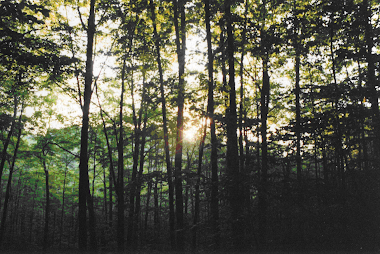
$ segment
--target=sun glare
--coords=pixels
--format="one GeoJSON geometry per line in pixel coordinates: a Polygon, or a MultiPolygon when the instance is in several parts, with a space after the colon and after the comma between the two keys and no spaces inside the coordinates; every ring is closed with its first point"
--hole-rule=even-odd
{"type": "Polygon", "coordinates": [[[197,138],[197,136],[198,128],[195,126],[190,126],[184,130],[184,139],[190,142],[195,142],[197,138]]]}

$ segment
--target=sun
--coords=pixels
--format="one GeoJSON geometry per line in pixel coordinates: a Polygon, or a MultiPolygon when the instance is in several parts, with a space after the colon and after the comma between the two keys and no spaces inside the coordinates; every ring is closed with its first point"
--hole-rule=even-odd
{"type": "Polygon", "coordinates": [[[191,142],[195,142],[197,137],[195,136],[197,136],[198,128],[195,126],[190,126],[184,130],[184,139],[187,141],[191,142]]]}

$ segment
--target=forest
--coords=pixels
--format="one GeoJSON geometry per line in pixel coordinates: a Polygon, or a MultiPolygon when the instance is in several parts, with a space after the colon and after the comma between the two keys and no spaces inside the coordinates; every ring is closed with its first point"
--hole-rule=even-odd
{"type": "Polygon", "coordinates": [[[334,251],[379,251],[380,247],[380,15],[380,1],[367,0],[57,0],[1,0],[0,5],[0,251],[31,251],[146,252],[203,252],[334,251]]]}

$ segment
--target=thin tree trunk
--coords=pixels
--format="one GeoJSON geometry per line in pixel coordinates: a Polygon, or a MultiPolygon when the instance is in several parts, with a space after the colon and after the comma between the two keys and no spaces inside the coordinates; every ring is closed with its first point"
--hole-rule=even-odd
{"type": "Polygon", "coordinates": [[[66,163],[64,174],[64,178],[62,194],[62,201],[61,212],[60,229],[59,246],[61,248],[63,232],[63,223],[65,207],[65,198],[66,184],[66,180],[68,167],[68,163],[66,163]]]}
{"type": "MultiPolygon", "coordinates": [[[[106,172],[106,168],[104,164],[103,166],[103,203],[104,219],[105,217],[107,221],[108,220],[108,216],[107,201],[107,189],[106,172]]],[[[102,156],[104,157],[104,153],[102,156]]]]}
{"type": "MultiPolygon", "coordinates": [[[[143,122],[143,127],[141,131],[141,135],[140,152],[139,150],[140,155],[139,168],[138,174],[136,180],[136,197],[135,216],[136,214],[135,222],[136,242],[138,242],[137,235],[139,228],[138,226],[140,221],[141,199],[141,190],[142,180],[144,165],[145,154],[146,132],[146,127],[148,114],[147,113],[147,108],[145,108],[145,112],[143,122]]],[[[144,106],[144,102],[146,95],[146,87],[145,78],[142,79],[144,79],[143,83],[143,87],[142,100],[139,115],[140,120],[142,117],[143,110],[144,106]]]]}
{"type": "Polygon", "coordinates": [[[366,54],[366,59],[368,66],[368,86],[370,97],[371,106],[372,114],[372,127],[375,135],[374,150],[375,154],[374,157],[377,166],[380,162],[380,119],[379,98],[377,88],[378,84],[376,76],[376,69],[374,56],[372,52],[374,45],[374,30],[371,23],[372,11],[371,1],[367,0],[363,0],[363,6],[365,14],[365,38],[367,47],[366,54]]]}
{"type": "Polygon", "coordinates": [[[43,249],[46,251],[48,247],[48,241],[49,227],[49,223],[50,203],[50,197],[49,178],[49,172],[46,165],[46,157],[44,149],[43,148],[42,155],[42,160],[45,176],[45,193],[46,197],[45,212],[45,217],[44,236],[44,240],[43,249]]]}
{"type": "Polygon", "coordinates": [[[265,247],[267,240],[267,195],[268,166],[268,155],[267,132],[267,123],[269,106],[270,94],[270,82],[268,73],[269,49],[267,44],[269,44],[267,37],[267,32],[265,29],[266,17],[267,13],[266,6],[267,1],[264,0],[262,6],[263,10],[262,12],[263,18],[261,32],[262,36],[261,40],[262,40],[261,48],[263,56],[262,58],[263,66],[263,76],[261,94],[261,109],[260,113],[261,123],[261,130],[260,128],[262,142],[261,145],[261,163],[260,180],[258,190],[258,211],[259,223],[258,227],[259,235],[259,241],[260,247],[265,247]]]}
{"type": "Polygon", "coordinates": [[[342,157],[343,153],[342,143],[343,145],[342,137],[342,133],[340,123],[339,114],[340,114],[338,106],[339,100],[339,90],[337,81],[336,66],[335,54],[333,45],[334,39],[334,19],[335,18],[331,17],[330,26],[331,24],[330,35],[330,48],[331,58],[332,64],[333,78],[335,93],[334,100],[332,104],[334,112],[333,111],[334,117],[334,128],[336,137],[335,138],[335,142],[336,150],[335,148],[336,155],[336,159],[338,170],[338,174],[340,182],[341,188],[344,189],[345,187],[345,181],[344,166],[342,157]]]}
{"type": "Polygon", "coordinates": [[[145,207],[145,216],[144,223],[145,221],[144,229],[146,233],[148,229],[148,223],[150,208],[150,201],[152,189],[152,179],[149,179],[148,183],[147,196],[145,207]]]}
{"type": "Polygon", "coordinates": [[[155,242],[158,242],[159,228],[160,230],[159,223],[159,209],[158,192],[158,176],[155,177],[154,190],[154,228],[155,242]]]}
{"type": "Polygon", "coordinates": [[[208,101],[207,110],[210,121],[211,150],[211,203],[210,205],[212,221],[212,228],[214,237],[214,250],[218,251],[220,243],[219,220],[218,192],[218,179],[217,156],[217,139],[215,131],[214,103],[214,81],[213,74],[214,70],[213,65],[214,59],[212,49],[211,32],[210,17],[211,19],[210,8],[210,0],[204,0],[205,17],[206,29],[206,36],[208,52],[208,65],[207,63],[208,71],[208,101]]]}
{"type": "Polygon", "coordinates": [[[176,36],[175,42],[176,42],[178,62],[178,79],[179,77],[178,86],[177,103],[178,107],[177,122],[176,145],[175,160],[175,187],[176,203],[175,201],[176,209],[176,230],[177,234],[176,239],[176,248],[179,252],[184,249],[184,225],[183,204],[182,171],[183,137],[183,129],[184,125],[183,120],[185,82],[184,78],[185,68],[186,33],[185,28],[186,28],[185,11],[185,0],[173,0],[174,18],[174,24],[176,36]],[[180,20],[180,27],[179,24],[179,18],[180,20]]]}
{"type": "MultiPolygon", "coordinates": [[[[112,228],[113,222],[113,199],[112,182],[112,176],[113,175],[109,174],[109,205],[108,203],[109,207],[108,209],[109,215],[109,228],[112,228]]],[[[112,163],[112,162],[113,161],[109,162],[112,163]]]]}
{"type": "MultiPolygon", "coordinates": [[[[113,202],[113,198],[112,183],[114,186],[117,197],[118,195],[119,191],[118,183],[116,179],[115,172],[113,164],[112,148],[109,141],[108,133],[106,128],[105,121],[103,116],[103,112],[97,91],[97,85],[95,88],[99,106],[100,110],[100,115],[102,120],[103,126],[103,132],[105,136],[106,140],[107,148],[107,152],[109,160],[109,200],[108,219],[109,227],[112,228],[113,214],[112,210],[113,202]]],[[[114,123],[115,131],[115,135],[116,141],[118,144],[117,134],[115,125],[114,123]]],[[[106,207],[106,189],[104,192],[105,205],[106,207]]],[[[104,183],[105,189],[106,187],[106,183],[104,183]]],[[[105,178],[104,176],[104,181],[106,181],[105,178]]]]}
{"type": "Polygon", "coordinates": [[[10,196],[12,180],[12,177],[16,160],[18,150],[21,138],[22,130],[22,117],[23,113],[24,105],[22,105],[21,114],[20,114],[18,122],[20,126],[19,125],[19,130],[17,138],[17,140],[14,152],[12,162],[10,166],[8,180],[3,208],[2,221],[1,219],[0,230],[0,244],[2,244],[4,239],[5,226],[6,222],[8,207],[10,196]]]}
{"type": "Polygon", "coordinates": [[[136,230],[137,223],[135,217],[136,217],[135,210],[137,190],[137,184],[138,164],[140,140],[141,122],[141,117],[137,120],[135,107],[134,96],[134,87],[133,74],[132,76],[131,87],[132,109],[132,114],[134,126],[134,139],[133,162],[132,175],[130,183],[129,212],[129,217],[127,235],[128,242],[127,243],[128,247],[135,248],[137,243],[136,240],[137,233],[136,230]]]}
{"type": "MultiPolygon", "coordinates": [[[[297,180],[300,188],[301,184],[302,172],[301,149],[301,125],[300,120],[301,122],[300,97],[300,54],[300,45],[298,39],[298,20],[296,17],[294,20],[293,41],[294,41],[293,45],[295,52],[295,75],[296,73],[295,80],[295,90],[296,120],[295,126],[296,138],[296,156],[297,176],[297,180]]],[[[293,2],[293,15],[296,16],[297,14],[297,6],[295,0],[293,2]]]]}
{"type": "Polygon", "coordinates": [[[169,142],[168,130],[167,125],[166,106],[166,102],[164,88],[163,72],[161,60],[160,47],[160,38],[157,31],[156,18],[154,0],[151,0],[150,3],[153,28],[155,43],[156,54],[159,73],[160,89],[161,96],[163,125],[164,139],[165,160],[166,162],[169,193],[169,233],[172,251],[175,247],[175,224],[174,201],[174,187],[172,181],[172,167],[170,159],[169,142]]]}
{"type": "MultiPolygon", "coordinates": [[[[14,108],[12,121],[11,123],[11,127],[8,133],[7,138],[4,143],[3,145],[3,149],[1,157],[0,170],[0,183],[1,185],[1,181],[4,167],[5,166],[7,151],[15,126],[16,117],[17,115],[18,99],[16,95],[14,95],[14,108]]],[[[20,78],[21,80],[21,77],[20,78]]]]}
{"type": "MultiPolygon", "coordinates": [[[[83,251],[87,250],[87,207],[86,203],[90,197],[89,192],[88,163],[88,143],[89,113],[92,90],[93,60],[93,49],[95,30],[95,0],[90,0],[90,12],[88,20],[87,37],[86,62],[85,84],[84,97],[84,103],[82,107],[83,116],[82,119],[81,142],[79,171],[79,203],[78,222],[79,224],[78,241],[79,250],[83,251]]],[[[96,247],[95,231],[90,229],[91,239],[91,246],[94,250],[96,247]]],[[[90,224],[90,228],[94,228],[95,224],[90,224]]],[[[94,212],[89,208],[90,214],[94,212]]]]}
{"type": "Polygon", "coordinates": [[[120,99],[119,123],[119,132],[118,155],[118,172],[117,185],[118,193],[117,191],[118,203],[118,216],[117,231],[117,235],[118,251],[122,252],[124,249],[125,236],[124,221],[124,159],[123,154],[124,156],[123,127],[123,107],[124,103],[125,79],[125,73],[126,63],[124,58],[122,72],[122,83],[120,99]]]}
{"type": "Polygon", "coordinates": [[[267,132],[267,125],[268,111],[269,99],[270,87],[267,63],[267,60],[264,60],[263,73],[263,85],[261,99],[261,137],[262,141],[261,150],[261,167],[259,195],[259,227],[260,243],[264,246],[266,242],[266,238],[267,216],[266,214],[267,210],[267,189],[268,155],[267,132]]]}
{"type": "Polygon", "coordinates": [[[231,212],[230,223],[232,223],[231,230],[232,245],[235,250],[243,248],[243,233],[241,229],[241,217],[242,199],[240,191],[240,175],[239,164],[238,145],[238,141],[236,132],[237,128],[236,95],[235,85],[234,44],[234,39],[232,23],[231,5],[231,1],[225,1],[225,12],[227,32],[227,52],[229,72],[229,80],[228,84],[229,94],[229,103],[226,114],[227,130],[227,174],[230,180],[228,188],[229,203],[231,212]]]}
{"type": "Polygon", "coordinates": [[[192,232],[192,247],[194,251],[197,249],[197,236],[199,219],[200,211],[200,183],[202,168],[203,154],[206,135],[207,125],[207,119],[205,119],[203,134],[199,144],[199,153],[198,162],[197,175],[195,187],[195,198],[193,223],[192,232]]]}

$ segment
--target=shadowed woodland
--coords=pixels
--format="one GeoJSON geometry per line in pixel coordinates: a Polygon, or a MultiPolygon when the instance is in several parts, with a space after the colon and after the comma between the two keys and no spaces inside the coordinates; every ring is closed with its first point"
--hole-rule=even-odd
{"type": "Polygon", "coordinates": [[[380,41],[379,1],[368,0],[224,0],[109,0],[61,1],[1,0],[0,5],[0,220],[0,249],[4,251],[62,251],[159,252],[163,251],[190,252],[347,251],[378,251],[380,240],[380,111],[379,107],[380,41]]]}

